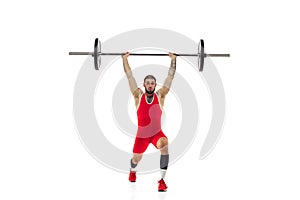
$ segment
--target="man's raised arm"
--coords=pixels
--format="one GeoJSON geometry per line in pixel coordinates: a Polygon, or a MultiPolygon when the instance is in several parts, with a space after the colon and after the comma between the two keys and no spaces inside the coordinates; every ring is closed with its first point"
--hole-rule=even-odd
{"type": "Polygon", "coordinates": [[[122,56],[123,60],[123,63],[124,71],[126,75],[129,82],[130,90],[133,95],[137,88],[138,90],[137,84],[135,78],[134,78],[130,67],[128,61],[128,59],[127,59],[130,54],[128,53],[130,52],[125,52],[127,53],[122,56]]]}
{"type": "Polygon", "coordinates": [[[159,94],[163,97],[169,92],[175,73],[176,69],[176,55],[172,54],[174,53],[169,53],[169,57],[171,58],[171,62],[167,77],[164,82],[162,88],[158,90],[159,94]]]}

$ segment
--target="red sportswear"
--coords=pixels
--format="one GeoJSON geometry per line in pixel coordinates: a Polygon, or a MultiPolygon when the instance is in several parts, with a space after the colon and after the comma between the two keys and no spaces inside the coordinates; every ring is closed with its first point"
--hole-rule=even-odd
{"type": "Polygon", "coordinates": [[[166,137],[162,131],[161,128],[161,122],[162,110],[159,102],[158,95],[154,92],[152,102],[148,103],[146,98],[147,98],[146,94],[144,92],[141,97],[137,111],[138,124],[138,128],[134,146],[133,151],[135,153],[144,153],[150,143],[151,143],[157,148],[156,144],[158,140],[162,137],[166,137]]]}

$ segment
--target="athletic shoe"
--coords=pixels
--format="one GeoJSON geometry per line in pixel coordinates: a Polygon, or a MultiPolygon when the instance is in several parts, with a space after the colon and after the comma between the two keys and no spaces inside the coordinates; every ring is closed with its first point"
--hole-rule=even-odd
{"type": "Polygon", "coordinates": [[[129,181],[132,182],[136,182],[136,171],[130,171],[129,177],[129,181]]]}
{"type": "Polygon", "coordinates": [[[158,181],[159,185],[158,186],[158,190],[159,192],[163,192],[167,191],[167,187],[168,188],[163,179],[162,179],[158,181]]]}

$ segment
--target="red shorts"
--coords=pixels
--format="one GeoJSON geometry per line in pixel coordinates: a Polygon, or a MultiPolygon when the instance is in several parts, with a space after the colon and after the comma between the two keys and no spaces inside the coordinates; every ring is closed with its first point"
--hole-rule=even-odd
{"type": "Polygon", "coordinates": [[[137,137],[136,136],[135,141],[133,149],[133,153],[139,153],[137,154],[143,153],[145,152],[149,144],[152,143],[157,149],[156,143],[157,145],[157,142],[160,138],[165,137],[167,138],[161,130],[161,131],[154,135],[150,137],[145,138],[137,137]]]}

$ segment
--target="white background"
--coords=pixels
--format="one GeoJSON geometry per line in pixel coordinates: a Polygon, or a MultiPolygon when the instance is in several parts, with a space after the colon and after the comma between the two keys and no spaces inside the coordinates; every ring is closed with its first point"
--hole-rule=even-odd
{"type": "Polygon", "coordinates": [[[38,1],[2,1],[0,5],[1,34],[0,41],[0,86],[1,90],[0,119],[0,199],[244,199],[299,199],[300,172],[299,155],[299,119],[300,115],[299,76],[299,12],[298,1],[136,1],[38,1]],[[99,37],[104,41],[117,34],[139,28],[161,28],[173,30],[183,34],[197,41],[202,37],[206,41],[206,52],[219,53],[231,53],[231,59],[215,58],[214,62],[222,78],[226,95],[226,120],[222,136],[213,152],[205,160],[198,160],[199,146],[193,145],[188,153],[169,169],[166,180],[169,187],[168,193],[159,194],[156,190],[159,174],[140,175],[136,184],[130,185],[127,180],[127,174],[121,174],[104,167],[91,157],[80,142],[73,119],[72,106],[74,85],[85,56],[69,57],[68,51],[85,50],[90,51],[95,37],[99,37]]]}

